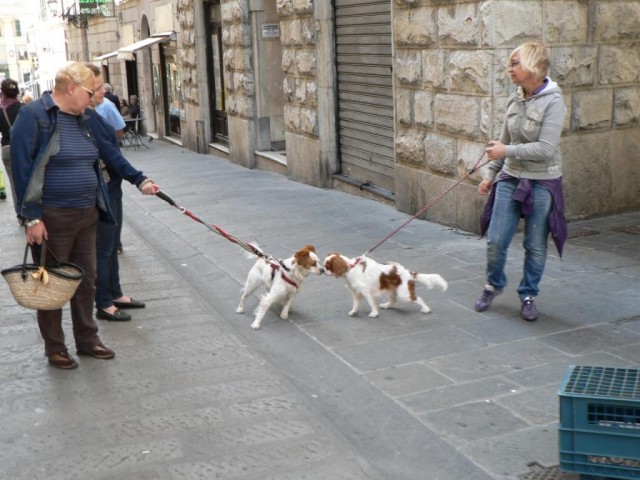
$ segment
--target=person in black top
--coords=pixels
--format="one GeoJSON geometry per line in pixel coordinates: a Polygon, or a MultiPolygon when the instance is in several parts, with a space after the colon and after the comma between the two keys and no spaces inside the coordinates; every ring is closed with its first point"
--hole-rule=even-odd
{"type": "Polygon", "coordinates": [[[1,82],[0,87],[2,94],[2,100],[0,103],[1,114],[0,112],[0,131],[2,135],[1,139],[2,153],[2,159],[7,177],[11,187],[14,203],[16,203],[15,189],[13,187],[11,171],[10,150],[10,130],[17,116],[22,104],[18,99],[19,89],[18,84],[14,79],[6,78],[1,82]]]}
{"type": "Polygon", "coordinates": [[[113,87],[108,83],[104,83],[104,88],[105,92],[104,97],[110,100],[119,110],[120,101],[119,97],[114,93],[113,92],[113,87]]]}

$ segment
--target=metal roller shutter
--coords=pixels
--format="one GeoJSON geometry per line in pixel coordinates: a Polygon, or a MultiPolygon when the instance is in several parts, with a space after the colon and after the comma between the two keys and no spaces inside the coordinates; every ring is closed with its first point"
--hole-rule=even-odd
{"type": "Polygon", "coordinates": [[[392,76],[391,0],[335,0],[335,11],[338,108],[338,132],[340,151],[341,173],[358,181],[380,187],[390,192],[394,192],[394,110],[392,76]]]}

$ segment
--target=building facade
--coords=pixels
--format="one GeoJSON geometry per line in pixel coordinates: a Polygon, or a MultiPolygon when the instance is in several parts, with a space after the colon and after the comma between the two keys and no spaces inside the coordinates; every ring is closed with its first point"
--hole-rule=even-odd
{"type": "MultiPolygon", "coordinates": [[[[394,205],[399,210],[412,214],[455,183],[481,157],[485,143],[499,135],[508,94],[513,90],[505,69],[508,52],[524,41],[542,41],[551,49],[552,77],[562,87],[568,108],[562,141],[568,219],[577,219],[639,209],[640,103],[640,3],[636,0],[338,0],[330,1],[309,0],[128,0],[115,5],[112,17],[89,18],[85,45],[81,31],[69,37],[70,50],[101,63],[108,79],[125,98],[132,93],[140,97],[147,130],[197,152],[224,155],[244,167],[272,169],[301,182],[325,188],[339,188],[394,205]]],[[[470,231],[478,231],[478,216],[485,199],[476,195],[477,172],[426,212],[425,218],[470,231]]]]}

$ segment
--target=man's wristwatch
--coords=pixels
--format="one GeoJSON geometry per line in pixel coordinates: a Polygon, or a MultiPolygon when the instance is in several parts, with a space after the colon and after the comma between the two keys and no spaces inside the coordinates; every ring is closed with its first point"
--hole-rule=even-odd
{"type": "Polygon", "coordinates": [[[25,226],[28,228],[30,228],[38,224],[42,220],[38,219],[32,219],[25,222],[25,226]]]}

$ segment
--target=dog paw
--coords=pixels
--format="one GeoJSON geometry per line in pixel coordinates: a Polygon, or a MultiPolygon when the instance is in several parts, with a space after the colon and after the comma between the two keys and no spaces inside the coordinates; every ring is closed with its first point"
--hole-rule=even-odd
{"type": "Polygon", "coordinates": [[[255,322],[251,324],[251,328],[254,330],[259,330],[260,328],[260,323],[256,322],[255,322]]]}
{"type": "Polygon", "coordinates": [[[289,313],[281,313],[280,316],[281,319],[286,320],[287,320],[289,315],[287,314],[289,313]]]}
{"type": "Polygon", "coordinates": [[[371,312],[368,316],[371,318],[377,318],[379,314],[379,312],[375,311],[377,312],[371,312]]]}
{"type": "Polygon", "coordinates": [[[240,314],[244,313],[244,308],[240,306],[238,306],[235,311],[240,314]]]}
{"type": "Polygon", "coordinates": [[[426,307],[428,308],[421,308],[420,312],[424,314],[426,314],[431,313],[431,312],[430,308],[426,307]]]}
{"type": "Polygon", "coordinates": [[[391,305],[391,303],[389,302],[385,302],[387,303],[383,303],[378,306],[383,309],[388,309],[391,305]]]}
{"type": "Polygon", "coordinates": [[[348,313],[349,316],[353,316],[357,315],[358,311],[359,310],[353,310],[349,312],[348,313]]]}

